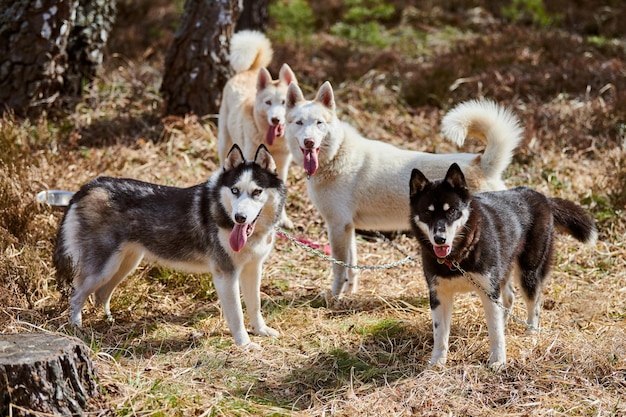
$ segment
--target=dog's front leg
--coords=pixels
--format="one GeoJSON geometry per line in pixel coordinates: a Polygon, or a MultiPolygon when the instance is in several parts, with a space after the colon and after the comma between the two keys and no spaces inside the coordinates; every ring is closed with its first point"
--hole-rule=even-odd
{"type": "MultiPolygon", "coordinates": [[[[287,151],[286,153],[282,154],[273,155],[277,166],[277,170],[279,177],[283,182],[287,183],[288,175],[288,169],[292,159],[291,153],[287,151]]],[[[286,229],[293,229],[294,227],[293,221],[289,218],[286,212],[286,208],[284,206],[281,215],[281,219],[279,223],[280,226],[286,229]]]]}
{"type": "Polygon", "coordinates": [[[429,366],[439,366],[446,364],[449,345],[449,338],[451,325],[451,321],[453,301],[453,292],[438,291],[434,288],[429,290],[430,296],[430,300],[433,330],[433,338],[434,344],[432,356],[429,362],[429,366]]]}
{"type": "Polygon", "coordinates": [[[261,314],[260,297],[260,289],[262,274],[262,262],[251,262],[244,267],[240,279],[240,283],[247,312],[252,328],[252,333],[256,335],[278,337],[279,332],[267,326],[261,314]]]}
{"type": "Polygon", "coordinates": [[[235,341],[238,346],[244,346],[252,348],[260,348],[259,346],[251,342],[244,325],[243,314],[239,291],[239,281],[236,274],[231,273],[229,274],[214,274],[213,280],[224,315],[228,326],[235,341]]]}
{"type": "Polygon", "coordinates": [[[482,300],[485,313],[490,343],[489,368],[498,372],[506,363],[506,344],[504,331],[505,325],[505,320],[504,320],[506,312],[497,305],[485,294],[479,291],[479,294],[482,300]]]}
{"type": "MultiPolygon", "coordinates": [[[[355,229],[352,224],[347,224],[338,226],[328,223],[328,231],[332,254],[335,259],[351,264],[357,264],[356,254],[355,229]]],[[[333,274],[334,276],[331,291],[333,296],[337,296],[341,293],[352,293],[356,292],[358,285],[358,276],[356,272],[338,264],[333,264],[333,274]]]]}

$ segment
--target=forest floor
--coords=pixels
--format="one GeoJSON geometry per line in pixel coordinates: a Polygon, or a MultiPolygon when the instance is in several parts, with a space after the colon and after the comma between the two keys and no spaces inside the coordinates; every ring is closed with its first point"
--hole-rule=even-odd
{"type": "MultiPolygon", "coordinates": [[[[448,364],[443,370],[426,368],[432,348],[432,327],[427,290],[419,261],[391,269],[362,271],[359,292],[330,307],[323,296],[331,286],[330,263],[282,238],[265,264],[262,292],[263,314],[281,338],[252,338],[264,348],[250,353],[235,346],[224,322],[210,275],[187,275],[146,262],[116,290],[111,303],[115,324],[107,324],[102,311],[88,305],[84,312],[84,331],[77,335],[91,347],[104,398],[93,405],[94,415],[147,416],[291,415],[296,416],[617,416],[626,414],[626,190],[626,40],[623,33],[606,32],[623,23],[624,5],[600,7],[590,0],[576,10],[563,8],[561,25],[541,26],[504,19],[497,9],[465,7],[402,8],[402,13],[378,28],[378,40],[343,37],[320,17],[311,33],[290,34],[275,21],[268,32],[275,49],[273,75],[284,61],[293,68],[308,98],[326,79],[333,83],[340,115],[366,136],[405,148],[433,152],[459,152],[439,133],[441,117],[454,105],[469,98],[488,97],[512,109],[524,126],[524,139],[505,175],[507,187],[522,185],[579,203],[595,217],[601,234],[595,248],[582,247],[569,237],[559,235],[552,277],[545,287],[540,333],[527,336],[522,325],[511,321],[506,333],[508,364],[500,373],[487,368],[488,340],[483,309],[476,294],[460,295],[455,299],[448,364]]],[[[4,332],[49,332],[76,335],[68,323],[67,300],[55,281],[51,255],[63,209],[36,204],[35,195],[44,189],[74,189],[98,175],[122,176],[183,187],[202,182],[217,168],[216,116],[163,117],[159,91],[163,61],[178,15],[166,1],[122,3],[122,14],[112,38],[104,71],[69,114],[29,121],[5,115],[0,119],[0,277],[0,329],[4,332]]],[[[294,235],[327,245],[325,223],[308,198],[304,170],[293,165],[289,179],[287,211],[296,224],[294,235]]],[[[379,266],[405,257],[396,247],[417,255],[415,238],[400,232],[390,243],[364,234],[357,239],[361,263],[379,266]]],[[[525,318],[524,303],[518,299],[512,312],[525,318]]],[[[481,151],[478,142],[468,141],[462,151],[481,151]]]]}

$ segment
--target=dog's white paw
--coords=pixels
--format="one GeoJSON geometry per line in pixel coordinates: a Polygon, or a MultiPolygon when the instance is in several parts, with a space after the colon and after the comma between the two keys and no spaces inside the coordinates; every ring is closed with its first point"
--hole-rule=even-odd
{"type": "Polygon", "coordinates": [[[294,228],[294,224],[292,220],[288,218],[286,214],[283,213],[283,215],[281,218],[279,225],[281,227],[288,230],[292,230],[294,228]]]}
{"type": "Polygon", "coordinates": [[[259,329],[255,329],[253,330],[253,334],[260,336],[269,337],[277,337],[281,334],[278,331],[267,326],[264,326],[259,329]]]}
{"type": "Polygon", "coordinates": [[[538,328],[533,326],[529,326],[531,327],[527,327],[526,331],[525,329],[525,334],[528,335],[534,335],[538,333],[538,328]]]}
{"type": "Polygon", "coordinates": [[[442,368],[445,366],[447,359],[446,357],[435,357],[431,358],[428,364],[428,368],[432,369],[433,368],[442,368]]]}
{"type": "Polygon", "coordinates": [[[325,290],[318,294],[318,298],[323,298],[325,303],[328,308],[332,308],[339,300],[339,295],[335,295],[329,288],[329,290],[325,290]]]}
{"type": "Polygon", "coordinates": [[[109,313],[105,315],[105,318],[108,324],[110,325],[114,324],[115,320],[113,316],[109,313]]]}
{"type": "Polygon", "coordinates": [[[493,372],[499,372],[503,370],[505,366],[505,361],[494,361],[489,363],[489,370],[493,372]]]}
{"type": "Polygon", "coordinates": [[[250,342],[247,343],[243,345],[239,346],[242,350],[249,352],[250,351],[260,351],[263,349],[262,348],[259,344],[250,341],[250,342]]]}
{"type": "Polygon", "coordinates": [[[82,328],[82,316],[80,313],[76,315],[72,315],[70,319],[70,325],[74,326],[74,327],[79,329],[82,328]]]}

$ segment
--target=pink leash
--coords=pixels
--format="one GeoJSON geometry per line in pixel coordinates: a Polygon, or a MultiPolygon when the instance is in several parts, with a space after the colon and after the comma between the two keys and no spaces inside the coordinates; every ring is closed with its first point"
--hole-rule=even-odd
{"type": "MultiPolygon", "coordinates": [[[[316,243],[308,239],[304,238],[295,237],[295,240],[299,242],[314,249],[321,250],[327,255],[330,256],[331,254],[331,250],[329,245],[324,245],[316,243]]],[[[287,238],[287,237],[283,232],[279,231],[277,231],[277,235],[282,238],[287,238]]]]}

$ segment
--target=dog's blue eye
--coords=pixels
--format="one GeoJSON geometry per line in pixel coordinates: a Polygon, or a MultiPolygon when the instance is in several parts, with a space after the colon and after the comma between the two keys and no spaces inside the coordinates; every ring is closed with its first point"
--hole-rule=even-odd
{"type": "Polygon", "coordinates": [[[231,193],[234,195],[239,195],[239,191],[236,187],[232,187],[234,188],[231,188],[231,193]]]}

